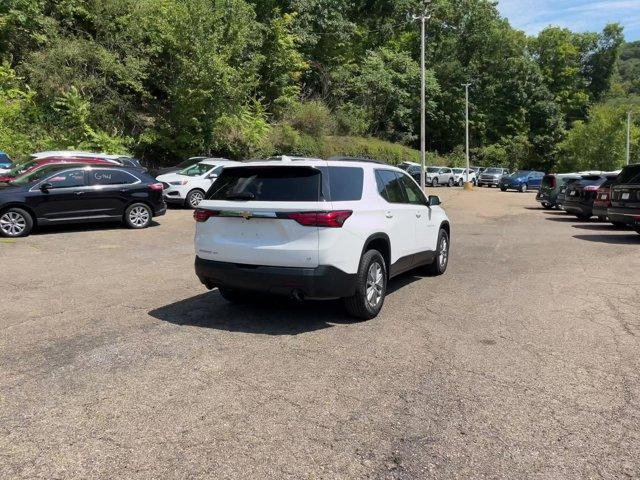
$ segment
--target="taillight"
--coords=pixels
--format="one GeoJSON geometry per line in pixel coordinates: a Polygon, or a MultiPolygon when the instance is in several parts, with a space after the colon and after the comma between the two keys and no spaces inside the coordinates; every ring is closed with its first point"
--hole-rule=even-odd
{"type": "Polygon", "coordinates": [[[206,222],[209,218],[220,215],[218,211],[209,210],[205,209],[196,209],[193,214],[194,220],[197,222],[206,222]]]}
{"type": "Polygon", "coordinates": [[[282,216],[294,220],[301,225],[306,226],[310,226],[334,228],[341,228],[347,219],[351,216],[353,211],[343,211],[313,212],[297,212],[287,213],[282,216]]]}
{"type": "Polygon", "coordinates": [[[150,184],[149,187],[151,190],[158,191],[162,191],[163,189],[163,184],[161,183],[152,183],[154,184],[150,184]]]}

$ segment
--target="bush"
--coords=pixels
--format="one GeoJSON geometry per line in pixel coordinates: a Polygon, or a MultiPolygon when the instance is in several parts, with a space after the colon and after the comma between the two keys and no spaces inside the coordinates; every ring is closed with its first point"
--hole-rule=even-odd
{"type": "Polygon", "coordinates": [[[285,122],[290,125],[301,133],[309,135],[316,138],[320,138],[333,130],[333,123],[331,113],[324,103],[320,101],[308,101],[293,105],[291,109],[285,114],[285,122]]]}
{"type": "Polygon", "coordinates": [[[366,134],[370,131],[371,121],[368,113],[364,107],[351,103],[347,103],[336,110],[334,114],[336,125],[336,132],[338,135],[349,136],[362,136],[366,134]]]}

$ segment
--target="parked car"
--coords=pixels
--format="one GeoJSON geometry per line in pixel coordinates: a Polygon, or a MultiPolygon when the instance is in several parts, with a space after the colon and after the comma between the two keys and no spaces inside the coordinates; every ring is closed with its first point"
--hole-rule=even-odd
{"type": "Polygon", "coordinates": [[[490,187],[494,186],[498,186],[503,175],[508,175],[509,173],[507,169],[499,167],[491,167],[485,169],[478,177],[477,185],[481,187],[486,185],[490,187]]]}
{"type": "Polygon", "coordinates": [[[5,173],[10,170],[13,166],[13,162],[9,156],[9,155],[4,152],[0,151],[0,174],[5,173]]]}
{"type": "Polygon", "coordinates": [[[453,170],[447,167],[427,167],[425,174],[425,184],[430,185],[434,187],[441,185],[446,185],[452,187],[455,183],[454,179],[453,170]]]}
{"type": "Polygon", "coordinates": [[[303,298],[326,299],[343,298],[348,312],[357,318],[368,319],[375,317],[383,306],[389,279],[413,268],[423,266],[434,275],[445,273],[448,263],[450,239],[449,221],[436,196],[427,198],[412,178],[399,168],[364,160],[303,161],[289,164],[265,162],[225,168],[194,214],[196,225],[195,246],[196,252],[195,271],[201,282],[210,289],[217,287],[224,298],[233,302],[247,300],[257,291],[303,298]]]}
{"type": "Polygon", "coordinates": [[[157,179],[163,183],[165,201],[183,206],[187,206],[191,208],[196,208],[224,167],[239,164],[239,162],[219,158],[217,159],[209,159],[201,161],[176,173],[171,173],[158,176],[157,179]]]}
{"type": "MultiPolygon", "coordinates": [[[[602,184],[601,184],[596,193],[593,206],[593,215],[597,217],[601,221],[610,221],[608,215],[608,209],[612,206],[611,201],[611,188],[617,178],[610,177],[602,184]]],[[[624,223],[613,220],[612,224],[617,227],[625,227],[624,223]]]]}
{"type": "Polygon", "coordinates": [[[640,234],[640,164],[634,164],[624,167],[611,188],[611,206],[608,210],[607,214],[611,222],[615,224],[623,224],[635,229],[640,234]]]}
{"type": "Polygon", "coordinates": [[[0,187],[0,235],[6,237],[20,237],[28,235],[34,226],[70,223],[84,223],[100,221],[121,221],[131,228],[146,228],[151,222],[153,217],[163,215],[167,208],[162,196],[162,184],[147,174],[134,169],[115,166],[92,166],[61,169],[59,164],[44,167],[52,170],[43,175],[41,170],[33,171],[0,187]]]}
{"type": "Polygon", "coordinates": [[[199,156],[191,157],[175,165],[161,168],[155,169],[149,172],[154,176],[157,177],[157,176],[172,173],[176,173],[198,163],[203,160],[207,159],[207,157],[199,156]]]}
{"type": "Polygon", "coordinates": [[[575,174],[547,174],[542,179],[540,187],[536,196],[536,200],[546,209],[552,209],[559,206],[559,195],[561,191],[565,186],[568,181],[572,179],[579,180],[581,177],[575,174]]]}
{"type": "Polygon", "coordinates": [[[39,158],[17,165],[8,172],[8,173],[0,175],[0,182],[9,182],[17,177],[48,165],[57,164],[65,164],[70,166],[75,165],[116,165],[120,166],[120,164],[114,160],[110,160],[92,157],[47,157],[43,158],[39,158]]]}
{"type": "Polygon", "coordinates": [[[593,216],[593,207],[597,192],[600,186],[608,179],[614,178],[617,176],[615,175],[583,175],[581,179],[568,185],[565,194],[565,199],[562,207],[567,213],[574,214],[578,219],[587,220],[593,216]]]}
{"type": "Polygon", "coordinates": [[[399,169],[400,168],[408,172],[410,168],[411,168],[415,169],[416,168],[420,169],[422,165],[416,162],[408,161],[403,161],[397,165],[399,169]]]}
{"type": "MultiPolygon", "coordinates": [[[[452,168],[454,180],[454,184],[459,186],[463,186],[466,181],[467,177],[467,168],[452,168]]],[[[468,181],[474,185],[477,183],[477,179],[476,172],[470,168],[468,172],[468,181]]]]}
{"type": "Polygon", "coordinates": [[[503,175],[500,180],[499,187],[501,191],[506,191],[510,189],[518,191],[522,193],[526,192],[530,189],[539,189],[545,172],[523,170],[519,170],[508,175],[503,175]]]}

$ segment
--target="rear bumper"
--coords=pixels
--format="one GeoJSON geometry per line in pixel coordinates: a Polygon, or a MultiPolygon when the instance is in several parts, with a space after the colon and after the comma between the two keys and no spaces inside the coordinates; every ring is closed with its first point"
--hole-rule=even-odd
{"type": "Polygon", "coordinates": [[[313,268],[258,266],[208,260],[195,256],[195,268],[196,274],[200,280],[207,288],[222,287],[241,289],[290,296],[296,291],[301,292],[306,298],[323,299],[349,297],[355,293],[356,281],[356,275],[346,273],[332,266],[320,266],[313,268]]]}
{"type": "Polygon", "coordinates": [[[562,207],[566,212],[573,214],[589,215],[593,215],[593,206],[590,204],[586,204],[574,202],[567,202],[566,200],[562,207]]]}
{"type": "Polygon", "coordinates": [[[555,197],[547,193],[538,192],[536,196],[536,200],[541,203],[546,203],[552,206],[556,206],[557,196],[555,197]]]}
{"type": "Polygon", "coordinates": [[[621,208],[608,208],[607,215],[612,222],[620,222],[631,226],[635,228],[640,227],[640,208],[621,208]]]}

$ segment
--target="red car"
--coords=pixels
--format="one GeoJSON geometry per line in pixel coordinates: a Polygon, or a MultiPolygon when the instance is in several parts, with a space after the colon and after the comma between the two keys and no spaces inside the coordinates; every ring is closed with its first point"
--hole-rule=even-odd
{"type": "Polygon", "coordinates": [[[8,182],[19,176],[32,172],[47,165],[58,164],[81,165],[119,165],[118,162],[95,157],[48,157],[31,160],[15,166],[7,173],[0,175],[0,182],[8,182]]]}

